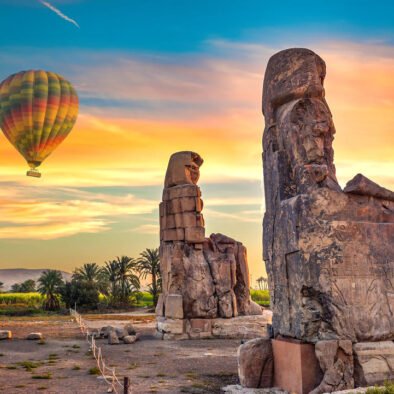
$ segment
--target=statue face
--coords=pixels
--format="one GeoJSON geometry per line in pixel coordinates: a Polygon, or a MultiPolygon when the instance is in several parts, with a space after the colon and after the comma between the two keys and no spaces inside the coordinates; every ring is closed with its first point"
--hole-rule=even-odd
{"type": "Polygon", "coordinates": [[[200,176],[199,166],[196,163],[192,162],[189,164],[185,165],[186,169],[186,170],[189,174],[188,178],[191,179],[191,180],[193,184],[197,184],[198,181],[200,176]]]}
{"type": "Polygon", "coordinates": [[[323,121],[319,122],[315,121],[310,125],[306,125],[305,130],[305,134],[304,145],[306,153],[307,159],[307,163],[312,163],[323,164],[325,153],[325,138],[326,134],[330,132],[330,127],[327,121],[323,121]]]}
{"type": "Polygon", "coordinates": [[[303,147],[305,151],[305,164],[326,164],[326,156],[327,150],[331,149],[332,138],[334,130],[331,115],[326,105],[323,101],[316,99],[301,100],[295,111],[296,118],[296,122],[299,126],[299,131],[303,147]]]}

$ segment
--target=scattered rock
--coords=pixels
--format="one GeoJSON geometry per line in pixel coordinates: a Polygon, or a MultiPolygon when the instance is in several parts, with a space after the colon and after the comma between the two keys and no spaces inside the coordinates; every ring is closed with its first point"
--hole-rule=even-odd
{"type": "Polygon", "coordinates": [[[26,339],[29,340],[42,340],[43,338],[43,334],[39,332],[33,332],[35,333],[31,333],[27,335],[26,339]]]}
{"type": "Polygon", "coordinates": [[[123,338],[123,342],[126,344],[131,344],[135,343],[138,339],[137,335],[128,335],[124,337],[123,338]]]}
{"type": "Polygon", "coordinates": [[[108,334],[108,344],[112,345],[121,343],[120,342],[118,336],[115,330],[110,330],[108,334]]]}
{"type": "Polygon", "coordinates": [[[185,329],[184,330],[185,321],[181,319],[166,319],[162,318],[157,320],[157,328],[159,332],[175,334],[183,334],[185,329]]]}
{"type": "Polygon", "coordinates": [[[289,394],[289,392],[284,390],[282,390],[279,388],[245,388],[240,385],[230,385],[222,388],[221,387],[221,391],[230,394],[289,394]]]}
{"type": "Polygon", "coordinates": [[[12,332],[8,330],[0,330],[0,340],[12,339],[12,332]]]}
{"type": "Polygon", "coordinates": [[[125,336],[129,335],[128,331],[124,328],[126,327],[118,327],[116,328],[115,329],[116,335],[117,335],[119,339],[123,339],[125,336]]]}
{"type": "Polygon", "coordinates": [[[113,331],[115,328],[112,326],[103,326],[100,330],[100,337],[107,338],[108,338],[109,332],[113,331]]]}
{"type": "Polygon", "coordinates": [[[241,385],[247,388],[270,388],[273,384],[273,356],[271,340],[269,339],[258,338],[249,341],[242,345],[238,349],[238,372],[241,385]]]}
{"type": "Polygon", "coordinates": [[[128,323],[124,326],[124,330],[127,331],[128,335],[136,335],[136,332],[132,323],[128,323]]]}

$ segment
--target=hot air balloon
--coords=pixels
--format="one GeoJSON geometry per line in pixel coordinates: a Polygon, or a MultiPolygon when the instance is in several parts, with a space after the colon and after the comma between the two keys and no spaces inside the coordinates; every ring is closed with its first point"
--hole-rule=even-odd
{"type": "Polygon", "coordinates": [[[56,73],[39,70],[30,70],[13,74],[0,83],[0,127],[6,137],[25,159],[31,168],[27,173],[28,176],[41,177],[40,172],[36,169],[55,149],[67,136],[71,130],[76,120],[78,112],[78,97],[75,90],[69,82],[56,73]]]}

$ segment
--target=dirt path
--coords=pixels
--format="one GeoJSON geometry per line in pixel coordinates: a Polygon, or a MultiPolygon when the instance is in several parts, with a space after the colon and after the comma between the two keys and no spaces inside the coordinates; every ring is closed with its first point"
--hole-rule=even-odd
{"type": "MultiPolygon", "coordinates": [[[[143,321],[134,322],[136,330],[141,333],[141,339],[133,345],[108,345],[106,340],[99,340],[97,344],[101,346],[108,365],[115,367],[119,377],[129,376],[134,394],[155,393],[220,393],[220,387],[237,382],[237,371],[236,352],[240,342],[236,340],[161,341],[154,336],[154,322],[143,321]]],[[[68,317],[34,321],[14,318],[10,321],[0,321],[0,329],[11,329],[14,333],[14,340],[0,342],[0,393],[106,393],[107,385],[95,376],[89,374],[89,369],[95,367],[95,363],[88,351],[88,345],[79,332],[75,324],[68,317]],[[24,336],[33,331],[42,331],[46,337],[45,344],[40,345],[36,342],[24,340],[24,336]],[[37,367],[29,371],[22,363],[26,361],[33,361],[37,367]],[[45,377],[49,373],[52,379],[34,379],[33,376],[45,377]]],[[[104,321],[96,317],[87,323],[92,327],[100,327],[106,325],[120,326],[127,323],[127,320],[109,320],[107,314],[104,321]]]]}

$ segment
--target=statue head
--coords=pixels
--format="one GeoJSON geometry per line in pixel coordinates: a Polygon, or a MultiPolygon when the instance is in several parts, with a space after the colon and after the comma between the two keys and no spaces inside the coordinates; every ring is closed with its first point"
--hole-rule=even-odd
{"type": "Polygon", "coordinates": [[[203,160],[200,155],[194,152],[188,151],[183,151],[172,154],[169,161],[165,178],[165,187],[171,187],[179,185],[188,184],[197,184],[200,175],[199,168],[203,164],[203,160]]]}
{"type": "Polygon", "coordinates": [[[297,193],[318,185],[337,189],[339,187],[336,180],[332,143],[335,130],[330,110],[324,97],[325,93],[323,84],[326,71],[325,63],[318,55],[307,49],[294,48],[279,52],[270,58],[265,75],[263,93],[263,110],[266,126],[263,141],[265,152],[280,150],[287,157],[286,161],[290,177],[287,180],[287,189],[297,193]]]}
{"type": "Polygon", "coordinates": [[[275,111],[282,105],[293,100],[300,98],[313,97],[324,98],[325,93],[323,85],[326,72],[326,66],[324,61],[319,56],[309,49],[301,48],[293,48],[278,52],[269,59],[264,79],[262,108],[266,124],[268,126],[275,122],[275,111]]]}

